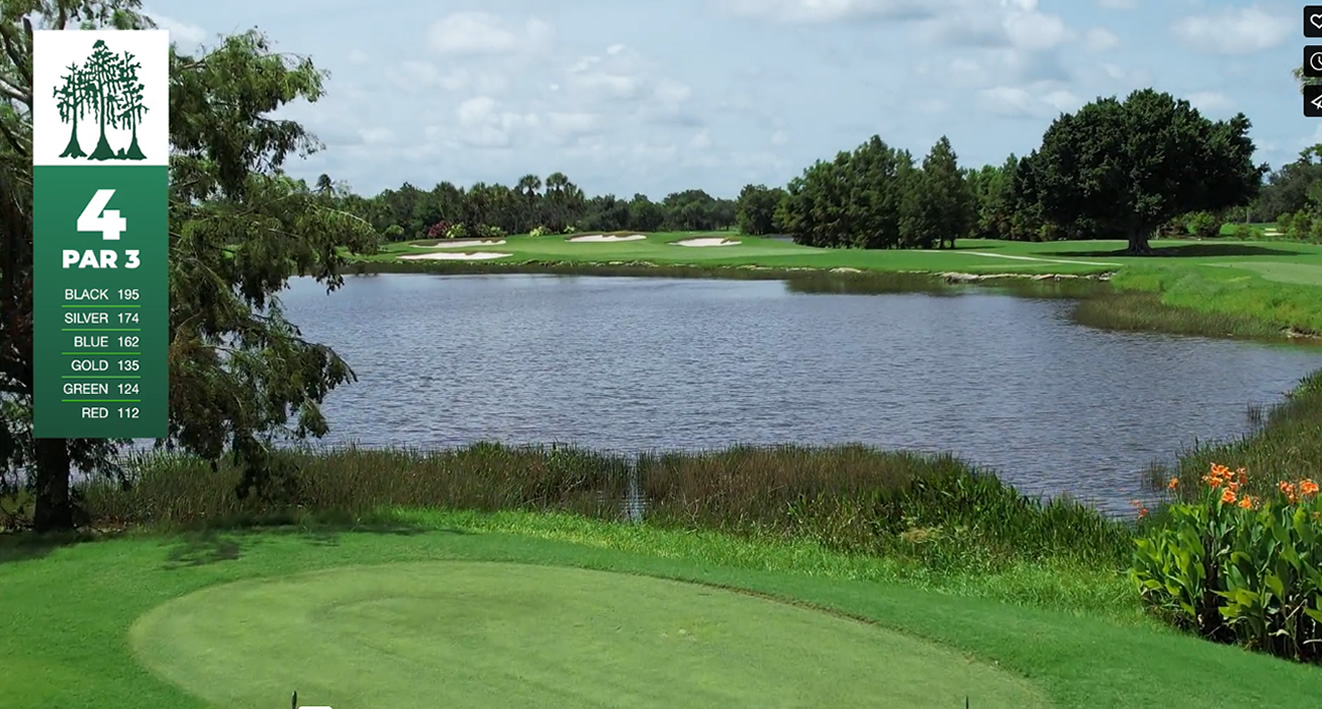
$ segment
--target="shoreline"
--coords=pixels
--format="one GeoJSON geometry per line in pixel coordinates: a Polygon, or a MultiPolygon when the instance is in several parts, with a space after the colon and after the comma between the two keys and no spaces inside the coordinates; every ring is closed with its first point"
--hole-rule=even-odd
{"type": "Polygon", "coordinates": [[[1183,321],[1181,328],[1168,327],[1151,313],[1135,314],[1133,326],[1074,319],[1081,325],[1121,331],[1139,331],[1294,344],[1322,344],[1322,330],[1271,321],[1258,312],[1246,314],[1196,309],[1162,303],[1165,290],[1136,290],[1116,287],[1114,282],[1122,273],[1121,268],[1088,273],[1033,273],[1011,272],[976,273],[961,271],[863,269],[844,266],[822,267],[661,263],[645,260],[577,261],[527,259],[519,262],[506,259],[477,261],[350,261],[341,272],[345,275],[375,275],[397,273],[445,275],[573,275],[595,277],[660,277],[738,280],[775,280],[794,281],[808,277],[824,277],[844,286],[843,292],[865,294],[938,291],[957,286],[989,287],[1010,286],[1012,295],[1026,297],[1064,297],[1085,304],[1110,298],[1116,301],[1128,295],[1159,314],[1183,321]],[[1074,293],[1059,293],[1052,288],[1075,285],[1085,290],[1074,293]],[[1236,321],[1244,332],[1226,331],[1225,317],[1236,321]],[[1271,332],[1246,326],[1252,323],[1271,328],[1271,332]]]}

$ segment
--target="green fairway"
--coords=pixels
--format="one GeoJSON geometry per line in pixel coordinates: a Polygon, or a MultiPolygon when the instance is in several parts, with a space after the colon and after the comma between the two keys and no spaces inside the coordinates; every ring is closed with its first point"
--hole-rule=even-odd
{"type": "Polygon", "coordinates": [[[283,578],[219,585],[179,598],[149,612],[132,628],[132,646],[150,669],[192,693],[226,707],[263,707],[295,686],[306,701],[338,707],[559,707],[870,706],[882,699],[902,707],[956,707],[973,695],[979,707],[1034,707],[1047,705],[1029,682],[935,644],[851,619],[734,592],[661,579],[569,568],[498,563],[429,562],[335,569],[283,578]]]}
{"type": "MultiPolygon", "coordinates": [[[[1322,690],[1322,671],[1153,627],[890,584],[796,571],[787,556],[772,573],[753,561],[731,567],[691,554],[690,534],[649,529],[646,555],[614,549],[629,528],[605,523],[560,524],[571,542],[490,531],[489,518],[462,512],[413,515],[409,527],[390,530],[234,532],[205,537],[140,537],[48,549],[26,545],[0,548],[0,592],[14,616],[0,640],[7,671],[0,676],[5,706],[152,709],[280,707],[296,689],[303,703],[341,707],[546,706],[962,706],[966,692],[972,706],[1132,707],[1137,706],[1311,707],[1322,690]],[[873,625],[713,589],[735,587],[872,621],[873,625]],[[642,575],[700,582],[706,587],[658,582],[642,575]],[[516,562],[550,567],[450,563],[446,561],[516,562]],[[620,573],[601,574],[556,567],[589,568],[620,573]]],[[[545,536],[551,528],[535,515],[502,515],[496,527],[545,536]]]]}
{"type": "Polygon", "coordinates": [[[1212,264],[1221,267],[1236,268],[1251,271],[1270,281],[1293,284],[1322,286],[1322,265],[1306,263],[1294,263],[1274,261],[1253,262],[1249,261],[1234,261],[1236,262],[1212,264]]]}
{"type": "MultiPolygon", "coordinates": [[[[1081,274],[1111,271],[1130,266],[1182,267],[1211,264],[1239,267],[1243,264],[1302,265],[1322,266],[1322,246],[1294,242],[1162,240],[1152,242],[1156,257],[1125,256],[1126,241],[1100,241],[1015,242],[967,239],[958,241],[957,248],[948,250],[891,250],[825,249],[803,246],[790,242],[718,232],[711,234],[740,242],[733,246],[685,247],[675,243],[703,234],[680,232],[650,234],[643,240],[608,243],[576,243],[559,236],[511,236],[498,245],[428,248],[424,245],[444,242],[410,242],[387,245],[381,253],[365,258],[369,261],[397,261],[399,256],[433,252],[497,252],[511,255],[482,264],[651,262],[660,265],[691,264],[705,266],[759,266],[773,268],[855,268],[864,270],[990,273],[1050,273],[1081,274]]],[[[433,262],[453,266],[464,262],[441,261],[433,262]]]]}

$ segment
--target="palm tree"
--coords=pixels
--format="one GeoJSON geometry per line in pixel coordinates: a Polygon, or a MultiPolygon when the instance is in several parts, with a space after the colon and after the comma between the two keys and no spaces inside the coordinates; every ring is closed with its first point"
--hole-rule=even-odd
{"type": "Polygon", "coordinates": [[[537,175],[531,174],[525,174],[517,183],[517,189],[526,199],[531,200],[538,196],[538,191],[542,186],[542,181],[537,175]]]}
{"type": "Polygon", "coordinates": [[[54,89],[54,95],[57,99],[57,107],[62,122],[72,122],[70,140],[60,157],[83,157],[87,154],[82,150],[77,138],[78,126],[78,118],[86,113],[89,107],[88,85],[85,74],[75,63],[68,67],[70,73],[62,78],[64,83],[54,89]]]}

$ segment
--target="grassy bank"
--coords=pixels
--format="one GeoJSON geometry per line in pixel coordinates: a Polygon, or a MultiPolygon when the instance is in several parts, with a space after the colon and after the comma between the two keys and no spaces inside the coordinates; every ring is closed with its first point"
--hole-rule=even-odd
{"type": "MultiPolygon", "coordinates": [[[[233,531],[163,537],[139,536],[63,548],[29,544],[0,547],[0,593],[18,617],[0,639],[0,654],[12,660],[0,683],[7,707],[83,706],[181,709],[283,705],[296,688],[301,701],[341,705],[376,689],[398,706],[428,706],[475,674],[487,677],[485,692],[466,694],[462,706],[579,706],[604,685],[631,706],[762,706],[792,704],[798,673],[814,670],[835,648],[808,642],[842,615],[877,628],[851,648],[909,657],[904,664],[868,663],[873,673],[895,687],[848,703],[852,706],[962,706],[965,695],[973,707],[1312,706],[1322,688],[1322,675],[1309,668],[1133,623],[944,594],[878,580],[857,580],[835,570],[850,563],[821,552],[765,550],[723,538],[525,513],[495,514],[433,512],[404,515],[394,526],[233,531]],[[733,610],[710,612],[733,600],[717,593],[724,587],[837,613],[799,615],[795,641],[768,642],[757,623],[729,623],[733,610]],[[630,612],[619,614],[610,605],[566,617],[538,604],[538,598],[597,598],[597,591],[618,586],[568,574],[527,576],[568,566],[642,576],[642,581],[602,600],[628,598],[630,612]],[[517,562],[505,584],[476,594],[469,578],[445,581],[451,562],[517,562]],[[756,686],[732,683],[724,695],[701,695],[704,679],[780,661],[787,651],[798,661],[756,686]],[[749,663],[729,665],[726,657],[705,654],[722,641],[761,653],[749,663]],[[935,672],[940,681],[930,696],[903,703],[895,697],[935,672]],[[540,679],[530,700],[527,673],[512,681],[501,667],[556,668],[540,679]],[[517,642],[502,644],[499,625],[522,611],[517,642]],[[660,592],[646,577],[678,579],[702,585],[660,592]],[[435,653],[447,652],[442,636],[465,650],[441,663],[435,653]],[[409,676],[380,689],[373,678],[398,676],[406,668],[409,676]],[[317,629],[295,627],[307,617],[324,619],[317,629]],[[582,624],[557,633],[557,618],[582,624]],[[497,649],[500,663],[479,663],[497,649]],[[894,632],[922,641],[904,645],[894,632]]],[[[778,628],[781,610],[753,611],[778,628]]],[[[860,678],[829,691],[871,685],[860,678]]]]}

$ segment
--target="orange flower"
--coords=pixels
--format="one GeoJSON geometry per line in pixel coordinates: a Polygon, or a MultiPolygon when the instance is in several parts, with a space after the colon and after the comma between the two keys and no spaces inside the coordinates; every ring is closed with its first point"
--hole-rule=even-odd
{"type": "Polygon", "coordinates": [[[1209,473],[1201,478],[1213,489],[1220,487],[1231,475],[1231,471],[1225,466],[1213,463],[1210,467],[1209,473]]]}
{"type": "Polygon", "coordinates": [[[1319,489],[1318,484],[1307,478],[1300,481],[1299,486],[1300,493],[1303,495],[1312,495],[1318,493],[1319,489]]]}
{"type": "Polygon", "coordinates": [[[1148,514],[1148,509],[1145,507],[1140,507],[1138,512],[1138,516],[1140,519],[1146,517],[1148,514]]]}
{"type": "Polygon", "coordinates": [[[1239,481],[1239,484],[1244,485],[1247,481],[1247,473],[1245,468],[1242,467],[1237,469],[1237,473],[1239,481]]]}
{"type": "Polygon", "coordinates": [[[1230,481],[1226,483],[1227,489],[1231,492],[1237,492],[1240,484],[1234,481],[1230,481]]]}
{"type": "Polygon", "coordinates": [[[1221,501],[1228,504],[1236,502],[1236,495],[1234,491],[1228,489],[1223,492],[1221,497],[1221,501]]]}
{"type": "Polygon", "coordinates": [[[1277,484],[1282,493],[1289,495],[1293,493],[1294,489],[1294,485],[1287,481],[1281,481],[1277,484]]]}
{"type": "Polygon", "coordinates": [[[1172,477],[1168,484],[1168,489],[1173,490],[1177,489],[1180,483],[1180,479],[1177,477],[1172,477]]]}
{"type": "Polygon", "coordinates": [[[1239,500],[1238,506],[1245,509],[1251,509],[1254,505],[1254,499],[1247,495],[1239,500]]]}

